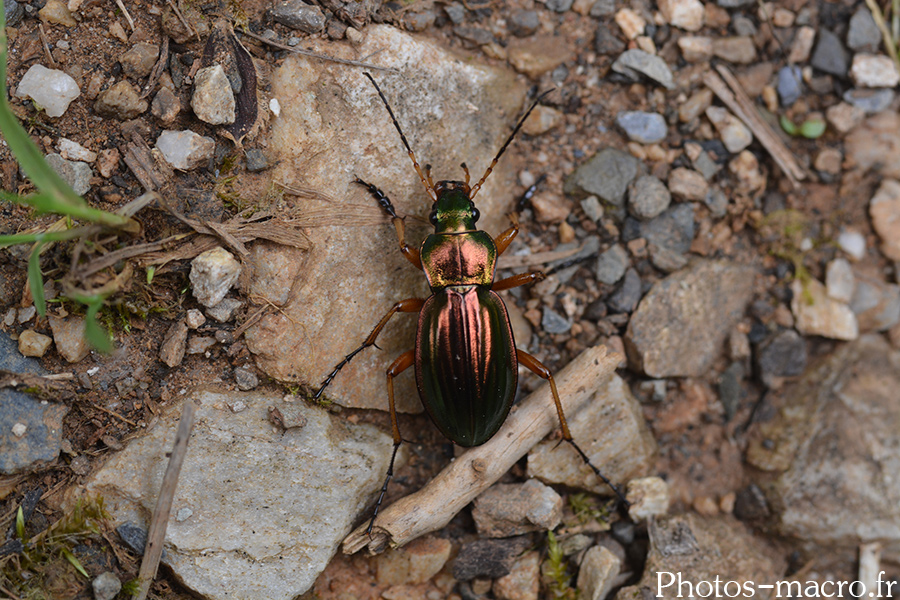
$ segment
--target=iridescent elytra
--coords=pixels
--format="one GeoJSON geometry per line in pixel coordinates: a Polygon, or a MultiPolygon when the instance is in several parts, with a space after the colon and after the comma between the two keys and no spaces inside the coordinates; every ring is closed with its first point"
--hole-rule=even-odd
{"type": "Polygon", "coordinates": [[[462,447],[483,445],[497,432],[510,411],[517,388],[517,371],[520,364],[549,382],[560,421],[562,436],[605,483],[624,501],[618,489],[591,464],[587,456],[571,437],[552,373],[533,356],[516,347],[505,303],[496,292],[539,281],[545,277],[539,270],[495,280],[496,262],[520,230],[517,213],[534,192],[535,185],[528,189],[510,216],[511,227],[494,237],[476,228],[479,212],[473,200],[530,113],[549,92],[540,95],[525,112],[478,182],[470,186],[470,173],[465,163],[461,164],[466,181],[433,181],[429,164],[422,170],[383,92],[369,73],[364,73],[375,88],[404,144],[415,170],[433,204],[430,217],[434,230],[417,249],[406,243],[404,220],[396,214],[393,204],[380,188],[357,177],[354,182],[366,188],[391,218],[403,256],[426,276],[432,295],[426,299],[410,298],[396,302],[363,342],[331,371],[314,396],[317,400],[345,364],[364,349],[373,345],[381,331],[396,312],[419,314],[414,348],[400,355],[387,369],[387,386],[394,447],[390,463],[368,530],[370,534],[392,475],[397,451],[402,441],[394,404],[393,379],[414,365],[418,392],[426,411],[443,435],[462,447]]]}

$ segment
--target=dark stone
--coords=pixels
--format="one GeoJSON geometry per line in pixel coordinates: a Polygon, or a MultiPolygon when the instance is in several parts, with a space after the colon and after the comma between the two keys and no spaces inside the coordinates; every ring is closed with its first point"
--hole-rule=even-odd
{"type": "Polygon", "coordinates": [[[572,6],[575,0],[546,0],[545,5],[547,8],[555,12],[562,13],[568,11],[572,6]]]}
{"type": "Polygon", "coordinates": [[[816,69],[842,78],[846,77],[850,66],[850,57],[848,52],[844,47],[839,37],[826,29],[819,29],[818,38],[810,63],[816,69]]]}
{"type": "Polygon", "coordinates": [[[808,358],[806,342],[794,329],[782,331],[769,337],[759,344],[756,355],[756,361],[762,381],[766,382],[772,377],[791,377],[801,375],[807,366],[808,358]]]}
{"type": "MultiPolygon", "coordinates": [[[[658,216],[641,224],[641,236],[647,240],[651,255],[651,260],[657,268],[661,268],[654,258],[654,253],[672,258],[683,255],[689,251],[695,233],[694,220],[694,208],[692,203],[680,203],[668,209],[658,216]]],[[[676,269],[661,269],[669,272],[676,269]]]]}
{"type": "Polygon", "coordinates": [[[743,364],[736,362],[730,365],[722,374],[720,378],[718,387],[720,400],[725,411],[726,419],[730,421],[734,417],[742,395],[742,388],[741,383],[745,375],[743,364]]]}
{"type": "Polygon", "coordinates": [[[478,45],[483,45],[488,44],[494,41],[494,37],[489,30],[483,28],[467,26],[457,26],[453,28],[454,34],[463,39],[478,45]]]}
{"type": "Polygon", "coordinates": [[[319,7],[307,4],[301,0],[281,0],[273,5],[270,9],[270,15],[277,22],[290,28],[308,33],[315,33],[321,31],[325,28],[325,15],[319,7]]]}
{"type": "Polygon", "coordinates": [[[583,314],[583,318],[595,322],[601,320],[607,315],[608,309],[604,299],[599,298],[587,305],[583,314]]]}
{"type": "Polygon", "coordinates": [[[4,0],[4,12],[7,27],[15,27],[22,21],[25,11],[23,6],[14,0],[4,0]]]}
{"type": "Polygon", "coordinates": [[[734,509],[734,515],[739,519],[743,521],[755,521],[769,516],[770,512],[764,495],[761,489],[755,484],[751,484],[737,492],[734,509]]]}
{"type": "Polygon", "coordinates": [[[462,23],[465,17],[466,9],[461,3],[454,2],[444,6],[444,11],[447,16],[454,25],[458,25],[462,23]]]}
{"type": "Polygon", "coordinates": [[[636,158],[617,148],[608,147],[601,150],[567,177],[564,186],[564,193],[579,199],[594,195],[611,207],[610,215],[619,220],[624,218],[626,193],[629,185],[641,172],[642,166],[636,158]]]}
{"type": "Polygon", "coordinates": [[[468,581],[477,577],[485,577],[494,579],[507,575],[514,561],[521,552],[531,545],[527,535],[513,538],[478,540],[464,544],[454,562],[452,569],[453,577],[460,581],[468,581]]]}
{"type": "Polygon", "coordinates": [[[422,10],[424,11],[408,12],[404,13],[402,17],[402,23],[405,28],[410,31],[417,32],[423,31],[432,26],[435,22],[437,16],[435,12],[431,10],[422,10]]]}
{"type": "MultiPolygon", "coordinates": [[[[13,474],[26,469],[37,463],[44,464],[54,460],[58,456],[62,439],[62,422],[69,409],[63,404],[48,403],[44,404],[29,395],[10,388],[2,388],[0,394],[0,474],[13,474]],[[13,427],[20,423],[27,428],[21,436],[14,435],[13,427]]],[[[5,334],[0,334],[0,368],[14,372],[38,374],[42,375],[46,373],[35,359],[22,356],[18,351],[18,345],[5,334]]]]}
{"type": "Polygon", "coordinates": [[[268,159],[260,149],[253,148],[246,151],[246,160],[247,170],[251,172],[261,172],[269,167],[268,159]]]}
{"type": "Polygon", "coordinates": [[[597,28],[595,35],[594,44],[595,52],[599,55],[616,55],[620,54],[625,50],[626,46],[625,42],[618,38],[616,34],[616,30],[608,23],[600,23],[597,28]]]}
{"type": "MultiPolygon", "coordinates": [[[[148,534],[147,530],[140,526],[130,522],[127,522],[116,527],[116,531],[124,543],[138,556],[143,556],[147,541],[148,534]]],[[[163,548],[162,556],[162,560],[166,560],[167,552],[163,548]]]]}
{"type": "Polygon", "coordinates": [[[508,22],[509,32],[513,35],[519,37],[526,37],[534,34],[540,26],[540,23],[537,11],[531,10],[515,10],[510,15],[508,22]]]}
{"type": "Polygon", "coordinates": [[[543,310],[542,323],[541,321],[542,328],[545,332],[553,334],[559,334],[567,332],[571,329],[571,322],[552,309],[545,307],[543,310]]]}
{"type": "Polygon", "coordinates": [[[778,75],[777,89],[782,107],[789,107],[800,98],[803,92],[802,75],[800,67],[794,65],[790,66],[786,66],[779,70],[778,75]]]}
{"type": "Polygon", "coordinates": [[[640,277],[637,271],[633,267],[626,270],[621,286],[607,301],[610,311],[618,313],[631,313],[636,307],[641,298],[642,290],[640,277]]]}

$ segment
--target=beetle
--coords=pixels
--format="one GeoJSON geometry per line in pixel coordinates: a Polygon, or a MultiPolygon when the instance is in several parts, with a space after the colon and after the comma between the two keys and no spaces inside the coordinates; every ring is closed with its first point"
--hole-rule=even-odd
{"type": "Polygon", "coordinates": [[[469,169],[463,162],[465,181],[433,181],[429,164],[422,169],[383,92],[369,73],[364,73],[374,86],[404,144],[415,171],[433,203],[429,217],[434,229],[417,250],[406,242],[404,222],[385,193],[376,186],[357,177],[354,182],[366,189],[392,220],[403,256],[416,268],[423,271],[432,293],[427,299],[409,298],[395,303],[360,346],[344,357],[327,376],[313,397],[318,400],[341,369],[363,350],[374,345],[379,334],[397,312],[419,314],[414,348],[400,355],[386,371],[393,444],[391,462],[366,533],[370,534],[391,478],[396,454],[402,442],[394,402],[393,379],[414,365],[418,392],[429,417],[444,436],[462,447],[478,446],[488,441],[506,420],[516,394],[518,364],[549,382],[560,422],[562,436],[602,480],[613,489],[618,499],[628,505],[620,491],[593,464],[571,437],[552,373],[537,358],[516,347],[506,307],[498,292],[542,280],[545,276],[539,270],[494,280],[497,258],[507,249],[520,230],[517,213],[534,192],[537,182],[526,191],[514,212],[510,213],[511,226],[495,238],[475,227],[480,214],[473,200],[533,109],[551,90],[539,96],[519,121],[478,182],[471,186],[469,169]]]}

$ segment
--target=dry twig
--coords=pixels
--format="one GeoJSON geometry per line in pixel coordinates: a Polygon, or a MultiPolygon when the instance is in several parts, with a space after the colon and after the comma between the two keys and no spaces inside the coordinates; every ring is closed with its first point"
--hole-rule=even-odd
{"type": "MultiPolygon", "coordinates": [[[[549,387],[546,383],[515,407],[501,428],[488,443],[466,451],[419,491],[401,499],[380,512],[375,522],[371,537],[366,534],[368,520],[350,534],[343,542],[343,551],[350,555],[368,546],[370,553],[379,553],[388,546],[399,546],[428,533],[442,528],[479,494],[495,482],[535,445],[560,424],[549,387]]],[[[622,358],[616,353],[608,354],[606,347],[598,346],[584,351],[559,373],[556,379],[563,407],[567,414],[574,415],[593,397],[601,383],[613,372],[622,358]]]]}
{"type": "Polygon", "coordinates": [[[720,65],[716,67],[719,75],[709,70],[704,76],[704,82],[752,132],[780,167],[795,188],[799,187],[799,181],[806,177],[805,171],[798,165],[791,152],[773,130],[760,116],[754,104],[743,90],[740,84],[727,68],[720,65]]]}
{"type": "Polygon", "coordinates": [[[183,403],[182,413],[176,433],[174,445],[163,480],[158,499],[151,522],[144,556],[139,573],[139,591],[135,595],[136,600],[145,600],[149,591],[150,585],[156,574],[162,553],[164,539],[179,475],[183,464],[194,420],[195,405],[190,399],[183,403]]]}
{"type": "Polygon", "coordinates": [[[118,7],[121,11],[127,22],[132,32],[136,31],[135,30],[135,25],[133,20],[123,3],[122,0],[115,0],[118,7]]]}

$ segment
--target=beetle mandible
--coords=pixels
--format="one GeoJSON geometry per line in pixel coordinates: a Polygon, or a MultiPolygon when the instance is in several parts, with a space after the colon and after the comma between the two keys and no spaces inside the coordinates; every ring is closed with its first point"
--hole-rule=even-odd
{"type": "MultiPolygon", "coordinates": [[[[570,434],[551,370],[531,355],[516,347],[505,303],[496,292],[543,280],[540,270],[494,280],[497,259],[507,249],[520,230],[516,211],[509,214],[512,226],[495,238],[475,227],[479,214],[474,198],[534,108],[552,89],[540,95],[525,112],[478,182],[470,186],[470,173],[465,163],[461,164],[466,181],[433,181],[429,164],[422,170],[383,92],[369,73],[364,73],[374,86],[404,144],[416,172],[433,203],[429,219],[435,228],[418,250],[406,243],[404,220],[398,216],[391,201],[380,188],[357,177],[354,182],[366,188],[392,220],[403,256],[425,275],[432,294],[428,299],[410,298],[395,303],[361,345],[334,367],[314,396],[317,400],[347,362],[364,349],[374,345],[379,334],[396,312],[419,314],[414,348],[397,357],[386,372],[393,441],[392,459],[366,533],[370,534],[393,473],[394,461],[402,441],[394,404],[393,379],[413,365],[420,398],[432,421],[445,437],[465,448],[486,443],[505,421],[515,397],[519,364],[549,382],[560,422],[562,436],[626,506],[622,493],[595,467],[570,434]]],[[[519,211],[535,191],[536,183],[524,194],[517,207],[519,211]]]]}

